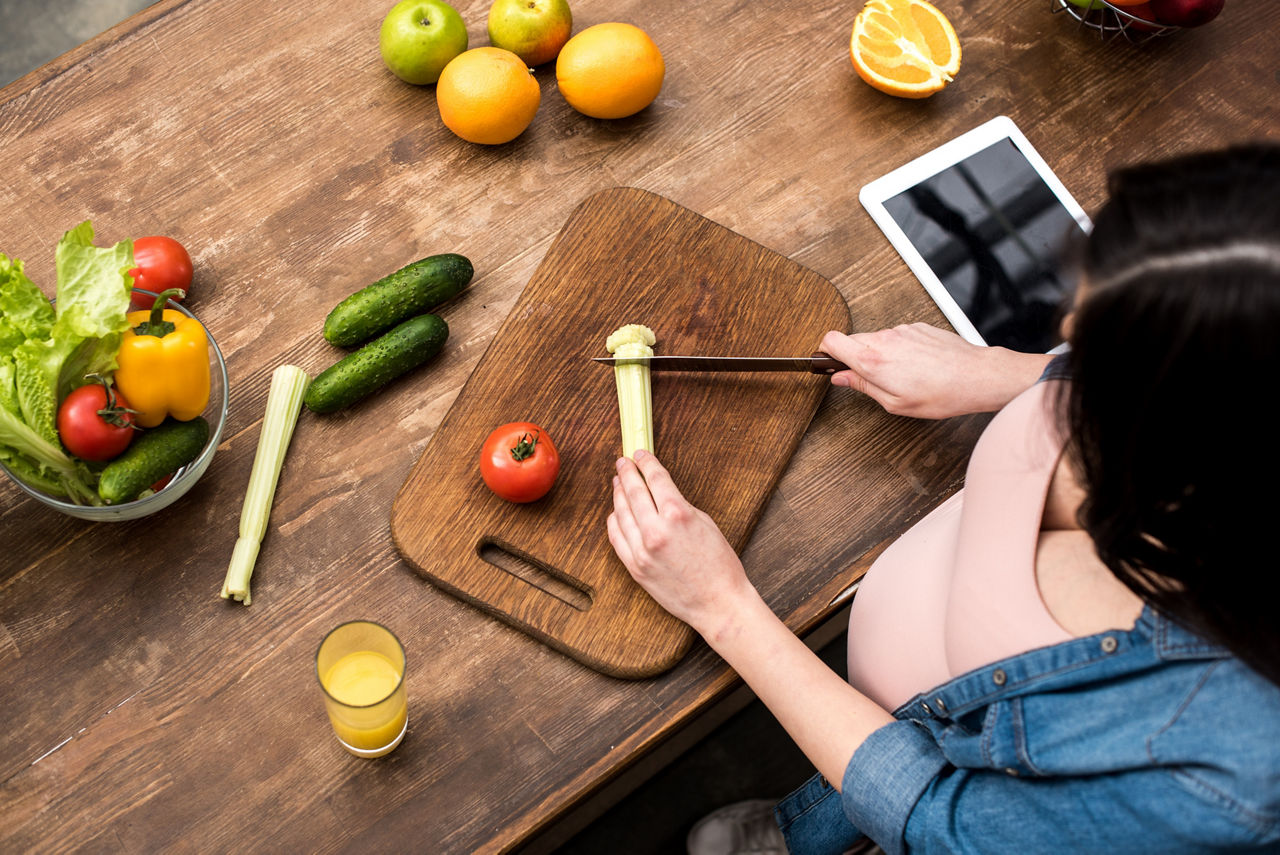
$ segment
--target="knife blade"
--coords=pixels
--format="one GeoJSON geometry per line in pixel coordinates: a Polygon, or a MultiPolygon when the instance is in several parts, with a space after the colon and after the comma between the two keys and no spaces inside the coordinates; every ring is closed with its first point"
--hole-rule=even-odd
{"type": "Polygon", "coordinates": [[[847,369],[846,365],[822,352],[816,352],[809,357],[730,357],[666,355],[647,357],[595,357],[592,361],[608,366],[631,365],[646,365],[655,371],[710,372],[763,372],[796,371],[827,375],[847,369]]]}

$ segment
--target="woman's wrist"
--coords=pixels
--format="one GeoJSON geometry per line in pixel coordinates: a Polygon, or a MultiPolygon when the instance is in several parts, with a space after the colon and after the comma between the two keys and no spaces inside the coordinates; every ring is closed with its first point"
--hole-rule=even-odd
{"type": "Polygon", "coordinates": [[[1024,391],[1035,384],[1052,359],[1051,355],[1018,352],[997,345],[980,349],[985,365],[981,387],[984,398],[976,404],[975,412],[997,412],[1024,391]]]}
{"type": "Polygon", "coordinates": [[[727,660],[732,662],[731,650],[744,638],[757,637],[764,622],[779,620],[754,587],[744,575],[737,586],[719,599],[714,609],[709,610],[692,625],[709,645],[727,660]]]}

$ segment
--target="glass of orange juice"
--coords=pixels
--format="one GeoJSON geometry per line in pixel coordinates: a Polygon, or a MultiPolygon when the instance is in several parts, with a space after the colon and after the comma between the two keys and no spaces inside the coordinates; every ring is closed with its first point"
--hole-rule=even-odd
{"type": "Polygon", "coordinates": [[[407,702],[404,684],[405,656],[401,643],[390,630],[372,621],[359,620],[342,623],[326,635],[316,653],[317,676],[324,692],[327,712],[334,731],[342,745],[351,753],[364,758],[380,757],[388,753],[400,743],[407,729],[407,702]]]}

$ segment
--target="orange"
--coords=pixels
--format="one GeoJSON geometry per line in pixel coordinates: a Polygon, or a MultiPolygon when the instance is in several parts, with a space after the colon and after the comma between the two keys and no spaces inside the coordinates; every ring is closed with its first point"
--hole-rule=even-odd
{"type": "Polygon", "coordinates": [[[462,139],[475,143],[494,145],[509,142],[522,133],[532,121],[540,104],[540,88],[530,69],[512,52],[493,47],[480,47],[463,52],[446,65],[437,83],[436,94],[440,116],[446,126],[462,139]]]}
{"type": "Polygon", "coordinates": [[[588,116],[605,119],[623,118],[638,112],[650,104],[660,92],[666,67],[658,47],[644,31],[630,24],[611,22],[591,26],[569,39],[557,57],[556,72],[559,91],[573,108],[588,116]]]}
{"type": "Polygon", "coordinates": [[[957,35],[946,16],[926,0],[870,0],[855,19],[850,44],[852,63],[859,76],[874,88],[892,95],[907,98],[924,98],[938,92],[950,82],[960,68],[961,50],[957,35]]]}

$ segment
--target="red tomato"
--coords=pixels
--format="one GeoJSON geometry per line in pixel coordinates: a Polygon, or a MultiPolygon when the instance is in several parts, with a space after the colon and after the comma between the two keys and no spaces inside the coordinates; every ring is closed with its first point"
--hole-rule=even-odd
{"type": "Polygon", "coordinates": [[[94,382],[73,390],[60,405],[57,418],[58,433],[63,444],[72,455],[88,461],[108,461],[121,454],[129,445],[135,432],[132,413],[127,411],[128,403],[119,393],[108,389],[102,382],[94,382]]]}
{"type": "Polygon", "coordinates": [[[485,484],[497,495],[509,501],[521,503],[534,501],[542,497],[551,489],[559,472],[560,462],[558,453],[549,435],[538,426],[528,422],[512,422],[495,429],[483,443],[480,460],[480,471],[485,484]]]}
{"type": "MultiPolygon", "coordinates": [[[[134,243],[134,255],[135,267],[128,272],[133,279],[133,287],[147,290],[156,294],[168,289],[179,288],[189,292],[193,274],[193,267],[191,259],[185,248],[176,239],[160,236],[149,236],[136,239],[134,243]]],[[[154,297],[135,294],[132,301],[133,310],[151,309],[154,302],[154,297]]]]}

